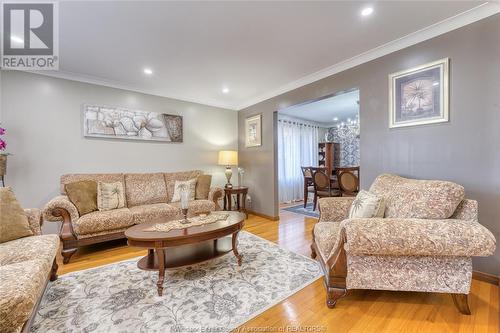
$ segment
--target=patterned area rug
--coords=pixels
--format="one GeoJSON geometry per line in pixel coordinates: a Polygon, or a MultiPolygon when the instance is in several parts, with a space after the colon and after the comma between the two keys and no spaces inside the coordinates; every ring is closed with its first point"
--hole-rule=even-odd
{"type": "Polygon", "coordinates": [[[167,270],[165,280],[163,296],[158,296],[156,286],[157,272],[149,272],[138,269],[136,265],[138,259],[129,260],[118,263],[64,275],[48,286],[31,332],[203,332],[228,332],[266,310],[321,277],[321,272],[317,262],[307,257],[289,251],[247,232],[240,232],[238,250],[244,256],[242,266],[237,266],[237,260],[231,252],[221,257],[198,264],[167,270]]]}
{"type": "Polygon", "coordinates": [[[303,204],[298,205],[285,208],[281,208],[284,210],[299,214],[305,215],[307,216],[319,218],[319,212],[313,210],[313,203],[308,203],[304,209],[303,204]]]}

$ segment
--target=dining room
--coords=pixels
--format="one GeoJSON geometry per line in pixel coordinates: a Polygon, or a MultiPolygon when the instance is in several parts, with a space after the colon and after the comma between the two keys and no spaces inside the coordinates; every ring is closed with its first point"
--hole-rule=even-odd
{"type": "Polygon", "coordinates": [[[359,190],[360,166],[360,122],[359,89],[351,89],[288,107],[278,110],[277,125],[278,159],[278,193],[280,205],[280,209],[303,215],[315,217],[319,216],[317,200],[322,197],[349,196],[355,196],[359,190]]]}

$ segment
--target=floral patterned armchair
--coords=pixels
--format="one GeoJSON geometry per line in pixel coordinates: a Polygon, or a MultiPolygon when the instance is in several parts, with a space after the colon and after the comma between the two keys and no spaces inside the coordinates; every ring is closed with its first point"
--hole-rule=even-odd
{"type": "Polygon", "coordinates": [[[414,180],[388,174],[384,174],[377,177],[370,189],[371,192],[383,197],[386,203],[384,218],[365,218],[347,219],[348,211],[355,198],[324,198],[319,201],[320,219],[313,229],[312,258],[317,257],[323,268],[327,293],[327,306],[333,308],[339,298],[345,296],[348,289],[370,289],[450,293],[457,308],[462,314],[470,314],[467,297],[470,287],[472,275],[472,256],[491,256],[495,250],[496,240],[492,233],[478,222],[478,201],[464,199],[464,190],[462,186],[447,181],[414,180]]]}

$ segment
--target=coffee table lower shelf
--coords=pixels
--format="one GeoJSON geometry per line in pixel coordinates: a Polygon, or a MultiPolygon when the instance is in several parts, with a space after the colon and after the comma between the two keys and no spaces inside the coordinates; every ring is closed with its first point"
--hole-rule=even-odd
{"type": "MultiPolygon", "coordinates": [[[[232,251],[231,236],[199,244],[164,249],[165,263],[165,268],[173,268],[196,264],[202,262],[214,259],[226,254],[232,251]],[[213,243],[210,245],[207,243],[213,243]]],[[[140,259],[137,263],[139,269],[149,271],[159,271],[159,265],[157,251],[154,249],[148,249],[148,254],[140,259]]]]}

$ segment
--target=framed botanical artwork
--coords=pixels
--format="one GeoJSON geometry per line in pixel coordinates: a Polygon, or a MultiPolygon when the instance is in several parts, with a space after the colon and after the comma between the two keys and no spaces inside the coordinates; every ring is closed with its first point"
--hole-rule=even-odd
{"type": "Polygon", "coordinates": [[[262,123],[261,118],[261,114],[257,114],[259,115],[252,116],[245,119],[245,147],[254,147],[262,145],[262,132],[261,127],[262,123]]]}
{"type": "Polygon", "coordinates": [[[182,116],[165,114],[161,113],[130,109],[118,107],[85,104],[83,107],[83,133],[85,137],[90,137],[135,140],[175,142],[179,143],[183,141],[183,122],[182,116]]]}
{"type": "Polygon", "coordinates": [[[445,58],[437,61],[399,72],[395,73],[389,75],[389,127],[392,128],[419,125],[446,122],[449,120],[448,100],[449,82],[449,59],[445,58]]]}

